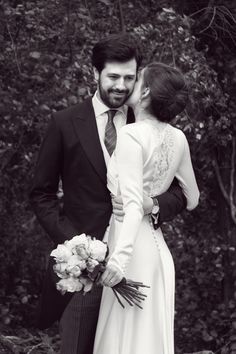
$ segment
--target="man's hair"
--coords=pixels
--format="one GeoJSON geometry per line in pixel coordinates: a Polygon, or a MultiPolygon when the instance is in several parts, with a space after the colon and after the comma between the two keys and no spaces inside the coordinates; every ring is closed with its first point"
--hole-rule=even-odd
{"type": "Polygon", "coordinates": [[[168,122],[175,118],[179,114],[184,110],[187,104],[188,100],[188,89],[186,81],[183,75],[179,69],[169,66],[163,63],[153,62],[145,67],[144,72],[144,85],[150,89],[150,105],[148,108],[151,114],[153,114],[159,120],[164,122],[168,122]]]}
{"type": "Polygon", "coordinates": [[[142,56],[141,51],[139,47],[138,42],[131,34],[125,33],[115,34],[111,35],[104,39],[98,42],[94,47],[92,53],[92,65],[100,72],[102,71],[106,63],[114,61],[123,63],[133,59],[135,59],[137,63],[137,70],[140,66],[142,61],[142,56]]]}

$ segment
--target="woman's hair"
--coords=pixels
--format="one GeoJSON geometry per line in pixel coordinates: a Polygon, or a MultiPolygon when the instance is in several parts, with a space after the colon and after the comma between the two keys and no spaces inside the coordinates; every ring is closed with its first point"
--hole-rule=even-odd
{"type": "Polygon", "coordinates": [[[123,63],[130,60],[135,59],[137,63],[137,70],[140,66],[142,61],[142,55],[139,47],[137,41],[130,34],[126,33],[115,34],[111,35],[104,39],[98,42],[94,47],[92,53],[92,64],[100,73],[104,67],[107,62],[115,61],[123,63]]]}
{"type": "Polygon", "coordinates": [[[184,110],[188,101],[188,91],[187,84],[182,73],[176,68],[167,65],[163,63],[153,62],[146,66],[144,70],[144,86],[150,88],[150,104],[148,110],[161,121],[165,122],[169,122],[184,110]]]}

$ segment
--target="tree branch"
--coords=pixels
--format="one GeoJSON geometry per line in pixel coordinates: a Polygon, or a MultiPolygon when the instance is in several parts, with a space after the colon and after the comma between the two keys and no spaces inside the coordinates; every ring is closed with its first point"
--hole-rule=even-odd
{"type": "Polygon", "coordinates": [[[221,174],[220,173],[220,169],[218,163],[216,159],[214,159],[212,163],[214,168],[219,186],[222,194],[225,200],[229,207],[232,220],[235,225],[236,225],[236,206],[234,202],[235,185],[234,183],[235,165],[234,167],[235,161],[235,156],[236,154],[235,149],[236,151],[235,144],[235,139],[234,139],[232,156],[231,158],[231,162],[230,183],[230,190],[229,195],[227,192],[224,186],[224,185],[221,174]]]}
{"type": "Polygon", "coordinates": [[[8,339],[3,335],[0,335],[0,342],[2,345],[4,349],[10,350],[10,352],[16,354],[20,354],[20,350],[19,346],[18,346],[12,341],[8,339]]]}
{"type": "Polygon", "coordinates": [[[231,27],[234,32],[235,30],[236,21],[233,15],[229,15],[228,13],[224,12],[222,8],[220,7],[218,7],[218,13],[219,17],[222,17],[221,21],[223,22],[227,22],[228,27],[231,27]],[[231,25],[230,21],[234,22],[231,25]]]}
{"type": "MultiPolygon", "coordinates": [[[[88,13],[88,15],[91,21],[93,21],[94,20],[88,4],[87,0],[84,1],[86,9],[88,13]]],[[[96,2],[95,4],[94,0],[91,2],[93,3],[93,7],[96,8],[96,2]]]]}
{"type": "Polygon", "coordinates": [[[172,61],[174,66],[176,66],[175,56],[172,44],[170,45],[172,56],[172,61]]]}
{"type": "Polygon", "coordinates": [[[207,7],[205,7],[201,9],[190,14],[189,17],[192,17],[198,14],[203,12],[207,9],[209,8],[207,7]]]}
{"type": "Polygon", "coordinates": [[[70,59],[69,60],[71,64],[73,60],[73,53],[71,41],[70,36],[70,24],[71,20],[70,22],[71,5],[70,0],[66,2],[67,6],[66,7],[67,15],[66,32],[67,39],[68,43],[69,51],[69,55],[70,59]]]}
{"type": "Polygon", "coordinates": [[[229,15],[228,16],[236,25],[236,19],[229,9],[226,7],[222,5],[217,7],[219,8],[218,9],[222,11],[222,13],[224,13],[225,15],[229,15]]]}
{"type": "Polygon", "coordinates": [[[119,15],[120,23],[120,27],[122,32],[126,32],[125,24],[124,19],[123,11],[122,6],[122,0],[118,0],[119,15]]]}
{"type": "Polygon", "coordinates": [[[223,183],[222,178],[220,174],[219,166],[217,161],[215,158],[212,162],[214,169],[216,174],[217,180],[219,184],[220,189],[224,198],[228,205],[229,205],[229,201],[228,196],[223,183]]]}
{"type": "Polygon", "coordinates": [[[236,42],[233,35],[231,33],[228,29],[221,26],[216,23],[214,24],[217,29],[218,27],[218,30],[222,30],[220,31],[224,32],[224,34],[228,33],[228,38],[230,38],[236,47],[236,42]]]}
{"type": "Polygon", "coordinates": [[[216,8],[214,5],[213,9],[213,13],[212,17],[208,26],[203,29],[204,30],[199,31],[199,33],[203,33],[204,32],[211,27],[214,21],[216,13],[216,8]]]}
{"type": "Polygon", "coordinates": [[[234,203],[235,184],[234,182],[235,174],[235,165],[236,147],[236,138],[234,137],[232,141],[232,150],[231,161],[231,165],[230,184],[230,188],[229,197],[230,201],[232,218],[235,218],[236,221],[236,207],[234,203]]]}
{"type": "Polygon", "coordinates": [[[10,29],[8,24],[6,24],[7,30],[11,40],[12,47],[14,54],[15,59],[18,71],[20,75],[22,74],[21,69],[19,63],[17,51],[17,49],[12,36],[10,29]]]}
{"type": "Polygon", "coordinates": [[[215,0],[209,0],[208,7],[208,8],[212,8],[215,2],[215,0]]]}

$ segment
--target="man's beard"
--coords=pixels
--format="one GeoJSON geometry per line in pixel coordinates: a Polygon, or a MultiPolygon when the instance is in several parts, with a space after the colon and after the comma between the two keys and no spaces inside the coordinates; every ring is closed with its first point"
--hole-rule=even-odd
{"type": "Polygon", "coordinates": [[[109,89],[106,91],[102,88],[100,82],[99,83],[99,93],[102,100],[104,104],[110,108],[118,108],[124,105],[127,100],[132,92],[129,92],[129,90],[125,90],[109,89]],[[117,94],[117,96],[112,94],[117,94]],[[119,94],[121,94],[120,98],[119,95],[119,94]]]}

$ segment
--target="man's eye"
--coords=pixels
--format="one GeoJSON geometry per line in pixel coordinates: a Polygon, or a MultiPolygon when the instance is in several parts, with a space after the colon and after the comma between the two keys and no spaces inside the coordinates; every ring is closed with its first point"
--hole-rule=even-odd
{"type": "Polygon", "coordinates": [[[127,77],[126,80],[130,81],[134,81],[135,78],[131,76],[129,77],[127,77]]]}
{"type": "Polygon", "coordinates": [[[114,75],[110,75],[112,76],[109,76],[109,78],[114,80],[118,78],[118,77],[114,75]]]}

